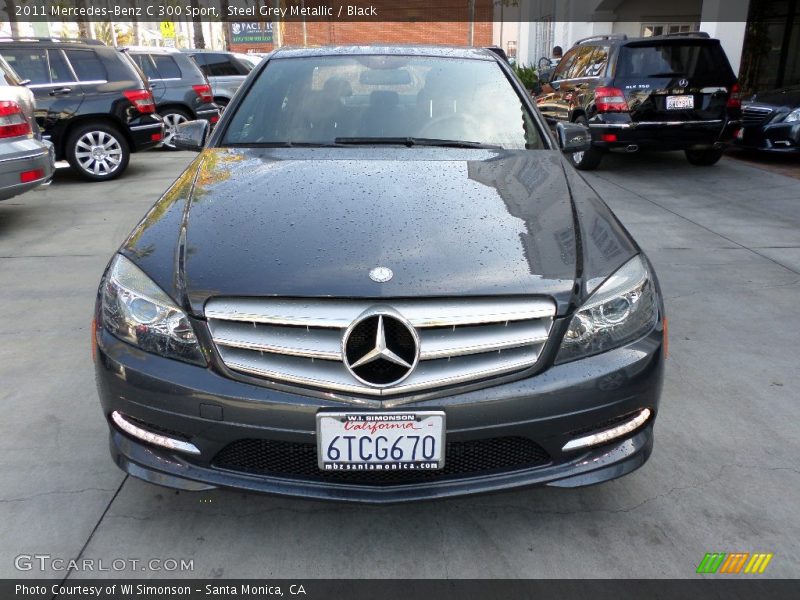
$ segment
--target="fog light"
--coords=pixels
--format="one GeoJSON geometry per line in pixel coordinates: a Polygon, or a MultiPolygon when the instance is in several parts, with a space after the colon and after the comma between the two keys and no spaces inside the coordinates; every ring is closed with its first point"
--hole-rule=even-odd
{"type": "Polygon", "coordinates": [[[188,442],[153,433],[137,426],[126,420],[122,414],[117,411],[111,413],[111,418],[118,427],[130,435],[151,444],[156,445],[183,452],[199,455],[200,451],[196,446],[188,442]]]}
{"type": "Polygon", "coordinates": [[[563,446],[562,451],[569,451],[602,444],[625,435],[635,430],[645,423],[649,418],[651,414],[650,409],[646,408],[641,410],[638,414],[629,420],[615,427],[589,435],[571,440],[563,446]]]}

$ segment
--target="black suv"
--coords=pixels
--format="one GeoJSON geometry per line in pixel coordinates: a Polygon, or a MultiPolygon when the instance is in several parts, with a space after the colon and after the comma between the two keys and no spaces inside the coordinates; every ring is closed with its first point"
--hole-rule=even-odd
{"type": "Polygon", "coordinates": [[[29,81],[28,86],[34,93],[37,107],[36,118],[45,138],[53,141],[57,160],[65,159],[85,178],[99,181],[112,179],[123,173],[128,164],[131,152],[146,150],[163,143],[164,127],[162,119],[155,114],[155,105],[152,94],[140,71],[125,54],[100,42],[63,40],[51,38],[26,38],[0,41],[0,54],[21,76],[29,81]]]}
{"type": "Polygon", "coordinates": [[[219,108],[213,101],[211,86],[202,71],[189,56],[175,49],[150,47],[142,48],[128,48],[129,54],[147,77],[155,100],[158,114],[162,116],[165,125],[164,148],[175,149],[172,141],[178,124],[191,120],[202,119],[214,123],[219,119],[219,108]]]}
{"type": "Polygon", "coordinates": [[[576,168],[587,170],[597,168],[606,150],[617,149],[634,152],[640,149],[669,150],[684,150],[690,164],[705,166],[715,164],[722,155],[726,143],[734,139],[740,124],[740,95],[736,77],[718,40],[709,38],[705,32],[631,39],[623,35],[599,36],[581,40],[565,54],[536,99],[537,106],[551,125],[558,121],[569,121],[589,126],[592,136],[592,149],[570,156],[576,168]]]}

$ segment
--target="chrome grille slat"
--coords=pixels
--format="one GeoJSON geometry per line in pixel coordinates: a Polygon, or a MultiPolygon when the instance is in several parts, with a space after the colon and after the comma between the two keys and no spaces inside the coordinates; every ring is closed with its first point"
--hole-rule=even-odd
{"type": "Polygon", "coordinates": [[[206,305],[205,314],[208,319],[214,319],[298,326],[347,328],[367,307],[386,304],[401,313],[414,327],[431,327],[475,324],[552,317],[554,311],[552,302],[545,300],[520,300],[468,299],[444,300],[434,299],[385,301],[379,300],[304,299],[295,301],[283,299],[210,299],[206,305]]]}
{"type": "Polygon", "coordinates": [[[774,112],[772,108],[749,105],[745,105],[742,109],[742,124],[746,126],[754,126],[763,123],[774,112]]]}
{"type": "Polygon", "coordinates": [[[207,301],[205,313],[212,338],[223,361],[230,369],[264,379],[333,391],[377,397],[390,397],[502,375],[535,365],[547,340],[555,314],[555,305],[551,300],[538,298],[390,299],[356,299],[217,298],[207,301]],[[414,371],[403,381],[388,387],[372,387],[354,377],[343,362],[342,341],[346,329],[363,314],[377,309],[397,313],[415,328],[419,337],[420,360],[414,371]]]}
{"type": "Polygon", "coordinates": [[[279,326],[251,323],[210,320],[209,325],[214,340],[218,345],[312,358],[341,361],[341,332],[337,329],[333,329],[279,326]]]}
{"type": "Polygon", "coordinates": [[[549,327],[540,321],[521,321],[504,324],[450,328],[424,329],[420,332],[420,360],[427,360],[459,356],[512,348],[528,345],[543,343],[547,339],[549,327]]]}
{"type": "Polygon", "coordinates": [[[294,356],[272,354],[263,356],[256,352],[236,348],[220,347],[220,354],[228,367],[256,376],[337,391],[382,396],[395,395],[495,376],[514,371],[533,365],[538,357],[539,347],[518,348],[502,352],[494,352],[487,355],[470,355],[457,360],[442,359],[423,362],[405,381],[391,388],[372,388],[361,384],[352,378],[342,363],[331,361],[310,361],[294,356]]]}

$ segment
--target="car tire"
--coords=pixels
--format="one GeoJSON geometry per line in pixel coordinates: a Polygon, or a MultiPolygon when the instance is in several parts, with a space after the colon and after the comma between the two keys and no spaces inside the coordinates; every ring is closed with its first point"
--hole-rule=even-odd
{"type": "Polygon", "coordinates": [[[710,166],[716,164],[721,158],[724,152],[724,149],[709,149],[707,150],[686,150],[685,153],[687,159],[690,164],[697,166],[710,166]]]}
{"type": "MultiPolygon", "coordinates": [[[[583,152],[573,153],[569,154],[569,160],[576,169],[583,170],[593,170],[597,168],[602,160],[604,152],[600,149],[591,146],[590,149],[583,152]]],[[[588,123],[584,116],[575,118],[574,123],[588,127],[588,123]]]]}
{"type": "Polygon", "coordinates": [[[112,125],[100,124],[87,124],[75,128],[67,138],[65,154],[68,162],[83,178],[93,181],[106,181],[116,178],[124,172],[128,165],[130,157],[130,149],[127,141],[122,133],[112,125]]]}
{"type": "Polygon", "coordinates": [[[176,150],[173,140],[178,125],[185,122],[192,120],[192,117],[185,111],[178,109],[168,109],[159,112],[164,121],[165,128],[164,137],[162,145],[163,149],[172,151],[176,150]]]}

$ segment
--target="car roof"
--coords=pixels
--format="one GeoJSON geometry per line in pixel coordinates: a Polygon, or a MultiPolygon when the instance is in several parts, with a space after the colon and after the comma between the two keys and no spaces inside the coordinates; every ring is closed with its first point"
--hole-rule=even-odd
{"type": "Polygon", "coordinates": [[[136,53],[166,54],[180,54],[180,51],[174,48],[165,47],[145,46],[126,46],[124,49],[136,53]]]}
{"type": "Polygon", "coordinates": [[[192,48],[182,48],[176,50],[184,53],[206,53],[229,54],[236,54],[237,52],[225,50],[219,50],[207,48],[202,49],[192,48]]]}
{"type": "Polygon", "coordinates": [[[74,47],[90,47],[94,48],[101,47],[106,48],[109,46],[98,40],[82,38],[65,38],[43,37],[0,37],[0,43],[5,44],[34,45],[49,44],[74,47]]]}
{"type": "Polygon", "coordinates": [[[629,37],[624,34],[618,34],[598,35],[578,40],[572,47],[587,45],[621,46],[645,44],[661,42],[697,42],[705,44],[712,43],[719,43],[719,39],[711,38],[706,32],[684,32],[686,33],[668,34],[644,37],[629,37]]]}
{"type": "Polygon", "coordinates": [[[471,47],[407,45],[339,45],[337,46],[302,47],[283,47],[274,51],[273,58],[317,57],[324,56],[371,55],[428,56],[451,58],[474,59],[497,62],[498,58],[494,52],[481,48],[471,47]]]}

